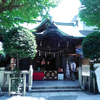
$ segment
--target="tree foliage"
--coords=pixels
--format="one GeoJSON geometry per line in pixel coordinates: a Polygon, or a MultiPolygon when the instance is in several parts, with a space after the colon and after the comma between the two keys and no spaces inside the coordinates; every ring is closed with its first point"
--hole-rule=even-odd
{"type": "Polygon", "coordinates": [[[80,8],[79,16],[81,20],[82,21],[86,23],[86,25],[91,26],[97,26],[98,29],[100,29],[100,0],[80,0],[81,4],[82,4],[80,8]]]}
{"type": "Polygon", "coordinates": [[[91,33],[84,38],[82,44],[82,48],[84,57],[88,58],[92,60],[96,59],[97,62],[100,57],[100,32],[96,31],[92,33],[91,33]]]}
{"type": "Polygon", "coordinates": [[[5,53],[10,55],[12,57],[16,57],[18,61],[19,60],[22,58],[24,58],[29,57],[34,58],[37,51],[36,50],[36,46],[37,48],[35,37],[31,32],[24,28],[20,27],[16,28],[15,28],[6,33],[3,38],[3,45],[4,51],[5,53]]]}
{"type": "Polygon", "coordinates": [[[47,13],[50,9],[50,7],[56,7],[58,5],[59,1],[60,0],[0,0],[0,26],[1,26],[0,28],[4,28],[3,29],[7,28],[9,29],[10,27],[16,25],[14,24],[19,25],[19,21],[20,23],[24,23],[26,21],[27,23],[31,23],[35,22],[31,20],[38,18],[36,17],[40,16],[43,16],[44,14],[48,14],[47,13]]]}

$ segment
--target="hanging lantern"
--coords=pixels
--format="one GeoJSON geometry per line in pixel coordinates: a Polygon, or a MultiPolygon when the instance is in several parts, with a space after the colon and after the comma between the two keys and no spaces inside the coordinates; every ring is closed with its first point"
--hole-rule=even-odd
{"type": "Polygon", "coordinates": [[[42,41],[40,41],[40,46],[42,46],[42,41]]]}

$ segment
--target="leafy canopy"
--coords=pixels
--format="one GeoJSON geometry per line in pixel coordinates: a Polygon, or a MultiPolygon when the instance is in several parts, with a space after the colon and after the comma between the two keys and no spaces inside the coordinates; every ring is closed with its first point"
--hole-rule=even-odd
{"type": "Polygon", "coordinates": [[[100,0],[80,0],[80,1],[82,5],[80,9],[79,16],[81,20],[81,21],[85,22],[87,26],[97,26],[98,29],[100,29],[100,0]]]}
{"type": "Polygon", "coordinates": [[[100,32],[96,31],[92,33],[91,33],[84,38],[82,44],[82,48],[84,57],[88,58],[92,60],[96,59],[97,62],[100,57],[100,32]]]}
{"type": "Polygon", "coordinates": [[[3,38],[3,45],[4,51],[5,53],[10,55],[11,57],[15,57],[20,59],[21,58],[29,57],[34,58],[37,51],[36,50],[36,46],[37,48],[35,37],[31,32],[24,28],[20,27],[16,28],[15,28],[6,33],[3,38]]]}
{"type": "Polygon", "coordinates": [[[57,6],[59,2],[59,0],[0,0],[0,26],[1,26],[0,28],[3,29],[7,28],[9,29],[10,27],[16,25],[14,24],[19,25],[19,21],[21,23],[27,22],[28,23],[32,23],[35,22],[31,20],[38,18],[36,17],[41,16],[46,15],[52,6],[53,8],[57,6]]]}

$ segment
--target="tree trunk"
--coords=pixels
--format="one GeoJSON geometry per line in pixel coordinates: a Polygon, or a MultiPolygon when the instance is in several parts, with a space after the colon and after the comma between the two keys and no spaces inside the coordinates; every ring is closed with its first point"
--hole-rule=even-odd
{"type": "Polygon", "coordinates": [[[19,63],[18,54],[17,57],[17,68],[19,68],[19,63]]]}

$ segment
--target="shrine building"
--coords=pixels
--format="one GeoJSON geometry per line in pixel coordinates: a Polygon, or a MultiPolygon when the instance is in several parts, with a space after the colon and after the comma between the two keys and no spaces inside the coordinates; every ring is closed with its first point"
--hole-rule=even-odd
{"type": "Polygon", "coordinates": [[[76,64],[77,67],[76,76],[78,80],[78,68],[81,64],[80,59],[81,59],[81,55],[76,53],[76,49],[81,47],[82,39],[83,41],[84,37],[77,37],[70,35],[69,34],[64,32],[58,28],[56,24],[50,20],[46,19],[45,19],[40,25],[33,30],[36,30],[32,33],[36,36],[37,49],[37,53],[34,59],[33,60],[28,58],[20,61],[21,62],[20,65],[21,66],[20,69],[23,70],[28,70],[29,67],[26,66],[33,65],[34,74],[33,76],[33,80],[57,80],[61,78],[62,78],[62,80],[66,79],[66,61],[68,61],[70,68],[70,64],[72,60],[74,60],[76,64]]]}

